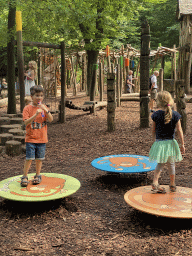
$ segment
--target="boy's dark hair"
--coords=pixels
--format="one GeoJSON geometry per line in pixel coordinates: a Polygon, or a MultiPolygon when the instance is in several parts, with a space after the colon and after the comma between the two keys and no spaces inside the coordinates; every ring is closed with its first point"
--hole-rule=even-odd
{"type": "Polygon", "coordinates": [[[30,93],[32,97],[35,93],[45,92],[44,91],[43,87],[39,85],[34,85],[36,86],[32,86],[30,89],[30,93]]]}

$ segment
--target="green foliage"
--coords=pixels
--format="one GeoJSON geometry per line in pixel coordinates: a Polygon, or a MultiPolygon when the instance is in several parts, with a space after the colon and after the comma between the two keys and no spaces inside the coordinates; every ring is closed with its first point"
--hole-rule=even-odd
{"type": "Polygon", "coordinates": [[[164,75],[164,79],[171,79],[172,68],[172,64],[171,61],[167,61],[166,63],[165,61],[164,75]]]}
{"type": "Polygon", "coordinates": [[[153,49],[157,48],[159,43],[161,43],[163,47],[164,46],[172,48],[175,43],[178,47],[179,41],[179,23],[176,19],[176,15],[177,1],[173,0],[168,0],[164,3],[150,4],[143,4],[143,10],[141,11],[140,18],[147,17],[148,22],[149,22],[151,34],[151,48],[153,49]]]}
{"type": "MultiPolygon", "coordinates": [[[[179,24],[176,23],[175,16],[177,1],[173,0],[124,0],[120,1],[116,0],[55,0],[56,1],[48,0],[44,1],[40,0],[17,0],[17,9],[22,11],[23,33],[23,40],[32,41],[55,43],[57,44],[64,40],[68,49],[80,49],[84,48],[88,50],[97,50],[103,48],[108,44],[113,48],[119,49],[122,44],[130,44],[134,47],[139,48],[140,44],[141,23],[143,19],[147,19],[149,23],[151,31],[151,47],[156,49],[160,41],[163,46],[172,47],[175,42],[178,46],[179,31],[178,33],[179,24]]],[[[8,5],[8,0],[0,0],[0,4],[2,8],[0,15],[0,36],[1,34],[0,46],[6,46],[7,40],[7,27],[8,5]]]]}

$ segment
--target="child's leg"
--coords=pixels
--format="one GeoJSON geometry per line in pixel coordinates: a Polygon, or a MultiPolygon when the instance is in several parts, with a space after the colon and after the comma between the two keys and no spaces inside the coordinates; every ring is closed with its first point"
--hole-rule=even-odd
{"type": "Polygon", "coordinates": [[[26,160],[24,166],[23,172],[23,176],[21,178],[21,185],[22,187],[26,187],[28,184],[28,179],[27,175],[30,167],[31,165],[32,160],[26,160]]]}
{"type": "Polygon", "coordinates": [[[26,160],[24,166],[23,172],[23,176],[27,176],[29,170],[32,162],[32,160],[26,160]]]}
{"type": "Polygon", "coordinates": [[[36,175],[40,175],[41,170],[42,166],[42,160],[38,160],[40,159],[36,160],[36,175]]]}
{"type": "Polygon", "coordinates": [[[154,172],[153,184],[156,185],[158,185],[158,180],[160,176],[160,174],[163,168],[164,164],[165,163],[158,163],[154,172]]]}
{"type": "Polygon", "coordinates": [[[42,160],[44,160],[45,156],[45,152],[46,144],[44,143],[40,143],[38,144],[37,142],[36,146],[36,150],[35,154],[36,160],[36,175],[34,176],[34,180],[32,181],[34,185],[39,184],[41,182],[42,178],[40,174],[42,166],[42,160]]]}
{"type": "Polygon", "coordinates": [[[168,163],[169,172],[170,178],[170,186],[175,186],[175,163],[168,163]]]}

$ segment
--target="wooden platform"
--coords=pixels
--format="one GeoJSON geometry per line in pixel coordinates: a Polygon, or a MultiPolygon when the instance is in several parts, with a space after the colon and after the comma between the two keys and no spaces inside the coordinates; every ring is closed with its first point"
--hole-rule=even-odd
{"type": "Polygon", "coordinates": [[[154,194],[151,190],[151,186],[144,186],[133,189],[128,191],[124,196],[126,203],[134,208],[143,212],[159,216],[174,218],[192,218],[192,189],[185,187],[177,187],[177,192],[170,192],[169,186],[165,185],[165,188],[167,192],[166,194],[154,194]]]}
{"type": "Polygon", "coordinates": [[[154,170],[157,164],[156,162],[149,162],[149,157],[145,156],[135,155],[122,154],[120,155],[114,155],[106,156],[99,158],[96,159],[91,162],[91,165],[96,168],[103,171],[119,173],[143,173],[148,172],[154,170]]]}
{"type": "Polygon", "coordinates": [[[80,106],[76,105],[73,104],[71,100],[66,100],[65,106],[71,109],[77,110],[90,111],[94,108],[97,109],[95,108],[99,108],[106,107],[107,106],[107,102],[105,101],[99,102],[101,101],[88,101],[84,102],[84,104],[80,106]]]}
{"type": "Polygon", "coordinates": [[[7,199],[17,201],[33,202],[54,200],[65,197],[70,195],[76,192],[80,187],[80,182],[76,179],[70,176],[56,173],[41,173],[42,177],[42,182],[37,185],[33,185],[31,181],[36,173],[28,174],[29,182],[28,187],[21,187],[20,183],[22,175],[12,177],[4,180],[0,182],[0,196],[7,199]]]}

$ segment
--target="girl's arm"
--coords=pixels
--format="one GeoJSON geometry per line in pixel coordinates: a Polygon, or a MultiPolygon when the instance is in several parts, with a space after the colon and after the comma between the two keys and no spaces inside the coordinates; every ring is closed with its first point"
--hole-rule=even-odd
{"type": "Polygon", "coordinates": [[[32,70],[31,73],[31,77],[28,77],[32,80],[34,80],[35,76],[34,75],[34,70],[32,70]]]}
{"type": "Polygon", "coordinates": [[[179,120],[176,125],[177,132],[179,136],[181,144],[181,151],[184,155],[185,152],[184,139],[182,128],[181,125],[181,121],[179,120]]]}
{"type": "Polygon", "coordinates": [[[31,80],[34,80],[35,76],[34,75],[34,70],[31,71],[31,76],[28,76],[28,73],[23,74],[31,80]]]}
{"type": "Polygon", "coordinates": [[[152,123],[152,138],[154,142],[156,139],[156,131],[155,133],[156,125],[154,121],[152,123]]]}

